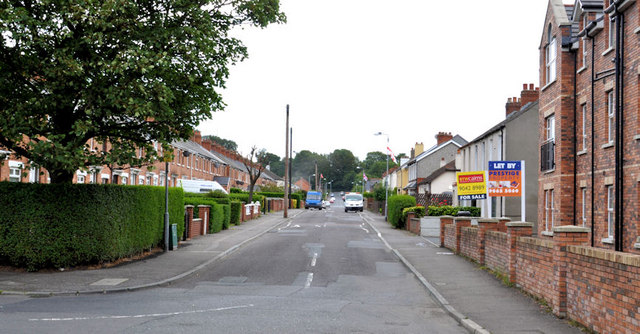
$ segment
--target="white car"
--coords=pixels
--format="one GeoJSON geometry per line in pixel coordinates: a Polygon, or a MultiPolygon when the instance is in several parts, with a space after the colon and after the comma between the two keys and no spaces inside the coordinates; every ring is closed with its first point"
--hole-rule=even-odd
{"type": "Polygon", "coordinates": [[[325,208],[330,207],[331,203],[329,201],[325,200],[322,203],[322,207],[325,208]]]}
{"type": "Polygon", "coordinates": [[[346,194],[345,195],[345,212],[352,211],[358,211],[362,212],[363,210],[363,195],[359,193],[348,193],[346,194]]]}

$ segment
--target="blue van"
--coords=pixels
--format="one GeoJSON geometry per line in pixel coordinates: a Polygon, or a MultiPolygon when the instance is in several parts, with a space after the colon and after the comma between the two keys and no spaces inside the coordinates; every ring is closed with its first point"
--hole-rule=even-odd
{"type": "Polygon", "coordinates": [[[313,191],[309,191],[306,198],[305,205],[305,209],[314,208],[316,208],[322,210],[323,207],[322,202],[323,202],[322,198],[322,194],[321,192],[313,191]]]}

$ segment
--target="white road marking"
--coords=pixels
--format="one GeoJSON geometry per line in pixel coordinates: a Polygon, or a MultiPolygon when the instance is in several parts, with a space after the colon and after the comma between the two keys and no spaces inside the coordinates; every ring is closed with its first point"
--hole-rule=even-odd
{"type": "Polygon", "coordinates": [[[319,228],[322,227],[321,225],[317,224],[314,226],[319,228]]]}
{"type": "Polygon", "coordinates": [[[289,221],[287,225],[283,227],[278,228],[278,231],[280,231],[280,230],[288,228],[291,224],[291,221],[289,221]]]}
{"type": "Polygon", "coordinates": [[[313,279],[313,273],[309,273],[306,280],[305,284],[305,288],[309,288],[313,279]]]}
{"type": "Polygon", "coordinates": [[[453,253],[449,252],[438,252],[435,254],[440,255],[453,255],[453,253]]]}
{"type": "Polygon", "coordinates": [[[371,232],[366,228],[363,226],[365,225],[363,222],[360,226],[360,228],[366,232],[367,234],[371,232]]]}
{"type": "Polygon", "coordinates": [[[253,307],[253,304],[247,304],[238,306],[224,307],[208,309],[200,310],[187,311],[175,312],[163,313],[149,314],[131,315],[109,316],[81,317],[59,318],[51,318],[29,319],[29,321],[73,321],[90,320],[113,319],[122,319],[139,318],[160,317],[173,316],[177,315],[192,314],[212,312],[253,307]]]}
{"type": "Polygon", "coordinates": [[[311,266],[314,267],[315,267],[318,255],[318,253],[314,253],[311,261],[311,266]]]}

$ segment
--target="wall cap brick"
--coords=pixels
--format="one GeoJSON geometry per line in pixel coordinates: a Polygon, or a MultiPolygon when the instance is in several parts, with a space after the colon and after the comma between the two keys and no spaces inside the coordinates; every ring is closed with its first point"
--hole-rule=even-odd
{"type": "Polygon", "coordinates": [[[209,208],[212,206],[208,205],[199,205],[196,207],[201,208],[209,208]]]}
{"type": "Polygon", "coordinates": [[[509,222],[505,224],[508,227],[533,227],[533,223],[527,222],[509,222]]]}
{"type": "Polygon", "coordinates": [[[448,215],[442,215],[444,216],[440,216],[440,218],[453,219],[456,217],[448,215]]]}
{"type": "Polygon", "coordinates": [[[571,246],[567,246],[567,251],[571,253],[589,257],[595,258],[612,262],[631,266],[636,267],[640,267],[640,255],[620,252],[605,249],[595,248],[584,246],[577,246],[573,245],[571,246]]]}
{"type": "Polygon", "coordinates": [[[511,221],[511,218],[507,217],[498,217],[500,218],[495,218],[501,221],[511,221]]]}
{"type": "Polygon", "coordinates": [[[487,235],[493,235],[495,237],[500,238],[506,240],[507,236],[507,233],[498,231],[486,231],[487,235]]]}
{"type": "Polygon", "coordinates": [[[194,206],[192,205],[185,205],[184,207],[185,209],[190,208],[194,208],[194,206]]]}
{"type": "Polygon", "coordinates": [[[488,218],[484,218],[482,219],[478,219],[478,223],[499,223],[499,221],[498,219],[488,218]]]}
{"type": "Polygon", "coordinates": [[[522,243],[538,246],[548,248],[553,248],[554,244],[554,242],[550,240],[540,239],[541,238],[527,237],[518,237],[517,240],[522,243]]]}
{"type": "Polygon", "coordinates": [[[204,219],[200,218],[194,218],[193,221],[195,223],[200,222],[204,219]]]}
{"type": "Polygon", "coordinates": [[[562,226],[557,226],[553,228],[553,232],[556,233],[589,233],[590,229],[586,227],[583,227],[571,225],[566,225],[562,226]]]}

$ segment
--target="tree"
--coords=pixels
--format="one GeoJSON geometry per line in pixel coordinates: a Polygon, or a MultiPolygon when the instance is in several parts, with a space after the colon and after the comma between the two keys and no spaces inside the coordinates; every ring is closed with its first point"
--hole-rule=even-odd
{"type": "Polygon", "coordinates": [[[279,176],[284,176],[284,160],[282,159],[277,155],[272,153],[266,152],[265,155],[266,165],[269,166],[269,170],[275,174],[279,176]]]}
{"type": "Polygon", "coordinates": [[[351,151],[344,149],[337,149],[329,155],[329,159],[331,167],[331,175],[334,181],[333,186],[334,189],[343,189],[347,190],[352,188],[352,183],[356,176],[356,168],[358,165],[358,161],[351,151]]]}
{"type": "Polygon", "coordinates": [[[226,139],[213,135],[206,135],[208,136],[203,136],[203,139],[208,139],[215,143],[216,143],[229,150],[235,152],[237,152],[237,144],[235,141],[226,139]]]}
{"type": "Polygon", "coordinates": [[[254,145],[249,154],[243,162],[244,165],[249,175],[250,182],[249,187],[249,196],[248,201],[252,203],[254,188],[256,183],[260,177],[265,168],[268,162],[266,159],[267,157],[267,153],[265,149],[258,150],[254,145]]]}
{"type": "Polygon", "coordinates": [[[8,0],[0,3],[0,144],[30,161],[31,166],[47,168],[53,183],[70,183],[77,169],[97,165],[141,165],[152,161],[159,156],[154,146],[157,142],[168,152],[172,140],[189,138],[196,125],[225,107],[218,91],[225,86],[230,66],[246,58],[248,53],[241,41],[228,35],[230,30],[241,25],[251,25],[263,28],[272,23],[285,22],[286,18],[279,8],[279,0],[191,1],[141,0],[31,1],[8,0]],[[88,144],[92,139],[99,143],[111,143],[111,150],[96,150],[88,144]],[[145,154],[139,157],[134,153],[141,148],[145,154]]]}

